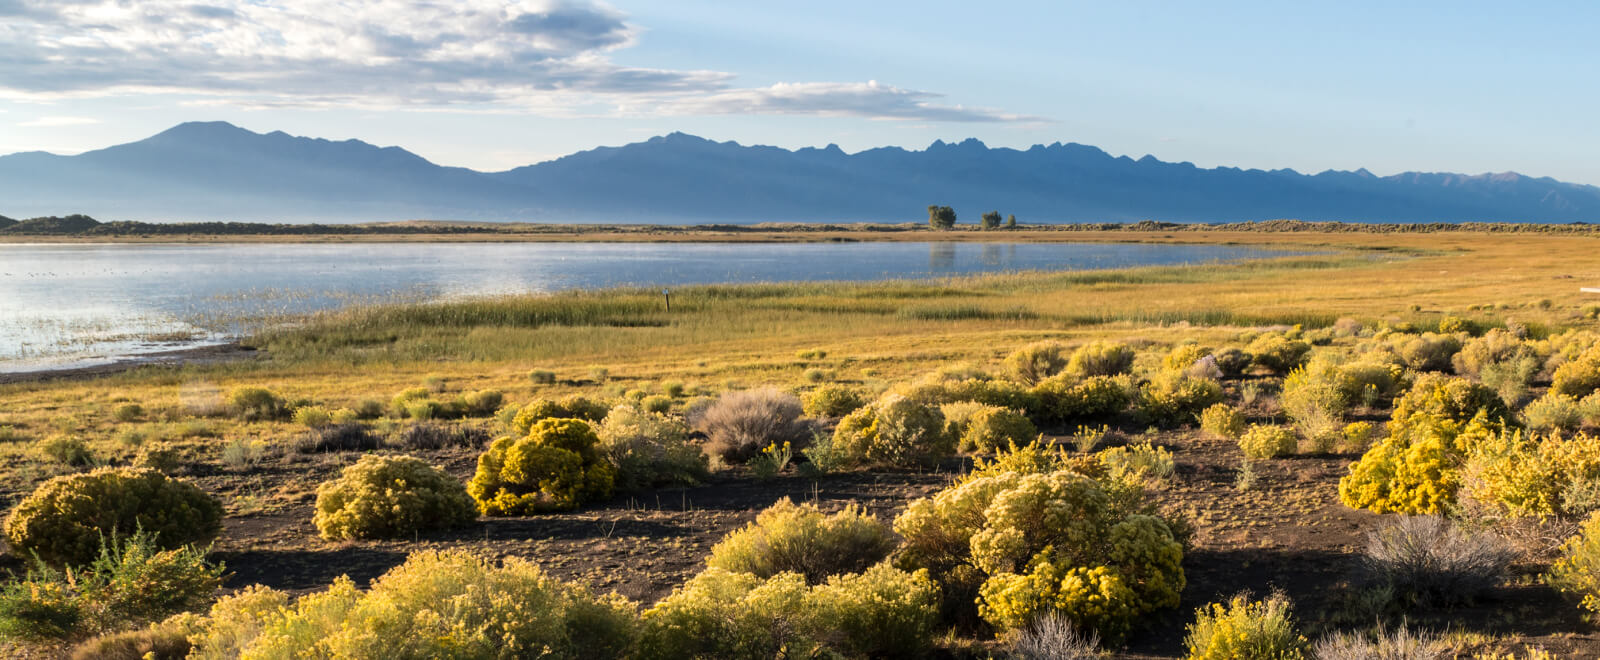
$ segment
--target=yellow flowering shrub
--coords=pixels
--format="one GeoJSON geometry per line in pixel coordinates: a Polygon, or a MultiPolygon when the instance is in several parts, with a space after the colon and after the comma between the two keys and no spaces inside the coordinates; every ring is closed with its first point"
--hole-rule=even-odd
{"type": "Polygon", "coordinates": [[[1549,583],[1565,593],[1581,598],[1581,606],[1593,613],[1600,613],[1600,512],[1589,517],[1580,530],[1579,534],[1567,540],[1562,547],[1560,558],[1553,563],[1547,577],[1549,583]]]}
{"type": "Polygon", "coordinates": [[[1340,499],[1348,506],[1382,513],[1437,514],[1454,503],[1461,483],[1461,471],[1470,453],[1482,442],[1495,436],[1511,422],[1509,409],[1492,390],[1464,379],[1430,375],[1422,377],[1397,403],[1388,428],[1388,436],[1368,450],[1340,482],[1340,499]]]}
{"type": "Polygon", "coordinates": [[[755,521],[729,534],[713,547],[706,565],[738,573],[749,573],[764,579],[785,572],[799,573],[814,585],[833,575],[858,572],[884,559],[896,545],[888,527],[857,506],[851,506],[831,515],[824,514],[815,504],[796,505],[785,497],[758,514],[755,521]]]}
{"type": "Polygon", "coordinates": [[[580,419],[543,419],[534,424],[525,438],[498,438],[479,459],[476,473],[466,488],[483,514],[499,516],[522,515],[575,508],[584,502],[608,497],[612,492],[616,475],[615,469],[597,450],[598,438],[591,426],[580,419]]]}
{"type": "Polygon", "coordinates": [[[189,481],[171,478],[151,468],[101,468],[91,472],[61,476],[48,480],[14,507],[5,520],[4,530],[14,555],[37,558],[52,565],[82,565],[98,557],[103,538],[116,534],[130,534],[139,529],[152,535],[160,549],[175,549],[188,545],[204,546],[221,533],[222,504],[189,481]]]}
{"type": "Polygon", "coordinates": [[[965,426],[960,436],[960,445],[964,448],[982,451],[990,451],[1018,443],[1028,443],[1038,437],[1039,433],[1034,424],[1023,414],[1013,410],[991,406],[984,406],[967,417],[965,426]]]}
{"type": "Polygon", "coordinates": [[[1513,516],[1577,518],[1586,514],[1597,504],[1578,492],[1583,486],[1600,482],[1600,439],[1586,434],[1566,436],[1559,434],[1542,435],[1509,430],[1483,441],[1468,461],[1467,472],[1473,475],[1471,494],[1477,501],[1494,503],[1513,516]]]}
{"type": "Polygon", "coordinates": [[[1164,357],[1162,362],[1163,368],[1173,371],[1185,371],[1203,358],[1212,354],[1212,350],[1208,347],[1190,343],[1176,346],[1164,357]]]}
{"type": "Polygon", "coordinates": [[[610,411],[608,406],[579,395],[570,395],[559,400],[537,399],[521,407],[513,418],[512,427],[518,435],[527,435],[535,424],[545,419],[578,419],[591,422],[602,421],[610,411]]]}
{"type": "MultiPolygon", "coordinates": [[[[1136,484],[1108,477],[1094,478],[1077,471],[1058,469],[1048,472],[1001,472],[988,467],[930,498],[914,501],[895,522],[895,531],[906,539],[896,560],[902,568],[928,569],[943,586],[949,608],[968,607],[960,599],[975,591],[979,616],[1001,630],[1016,629],[1044,611],[1055,611],[1109,638],[1120,638],[1141,615],[1176,604],[1185,582],[1182,566],[1183,545],[1168,522],[1156,516],[1136,484]]],[[[1001,460],[1024,466],[1053,463],[1043,451],[1035,448],[1001,460]]]]}
{"type": "Polygon", "coordinates": [[[323,538],[330,540],[407,537],[420,530],[459,526],[476,518],[476,507],[459,480],[416,457],[367,455],[355,464],[343,469],[340,477],[319,486],[313,521],[323,538]]]}
{"type": "Polygon", "coordinates": [[[1275,333],[1267,333],[1258,337],[1247,346],[1246,351],[1253,356],[1253,364],[1264,367],[1277,374],[1285,374],[1303,363],[1311,348],[1310,344],[1297,339],[1291,339],[1283,334],[1275,333]]]}
{"type": "Polygon", "coordinates": [[[347,578],[339,579],[325,591],[301,597],[290,606],[282,594],[257,588],[217,602],[208,616],[187,620],[194,658],[242,658],[248,660],[297,657],[368,658],[479,658],[528,657],[601,659],[625,657],[632,649],[638,629],[634,604],[614,594],[597,598],[582,588],[548,577],[534,563],[513,557],[498,567],[465,551],[418,552],[361,591],[347,578]]]}
{"type": "Polygon", "coordinates": [[[1238,443],[1242,453],[1248,458],[1262,460],[1293,454],[1297,446],[1298,438],[1293,429],[1285,426],[1253,424],[1239,436],[1238,443]]]}
{"type": "Polygon", "coordinates": [[[914,465],[936,461],[953,454],[956,440],[948,433],[943,413],[937,408],[896,393],[889,393],[869,406],[851,413],[841,420],[833,437],[834,447],[854,460],[900,465],[914,465]]]}
{"type": "Polygon", "coordinates": [[[1214,603],[1197,611],[1195,623],[1189,625],[1185,642],[1188,660],[1302,660],[1308,657],[1309,641],[1298,633],[1289,602],[1285,596],[1276,594],[1263,601],[1250,601],[1245,595],[1236,596],[1226,603],[1214,603]]]}
{"type": "Polygon", "coordinates": [[[1214,380],[1192,377],[1178,372],[1164,372],[1155,376],[1139,390],[1139,405],[1142,410],[1155,424],[1166,427],[1196,422],[1199,414],[1208,407],[1222,401],[1225,395],[1220,385],[1214,380]]]}
{"type": "Polygon", "coordinates": [[[1066,370],[1081,376],[1112,376],[1129,372],[1136,355],[1135,350],[1123,343],[1108,341],[1094,341],[1080,347],[1073,352],[1068,360],[1066,370]]]}
{"type": "Polygon", "coordinates": [[[1125,410],[1132,401],[1135,388],[1131,380],[1125,376],[1093,376],[1085,378],[1065,372],[1037,384],[1032,391],[1040,401],[1040,416],[1047,420],[1065,423],[1083,422],[1112,416],[1125,410]]]}
{"type": "Polygon", "coordinates": [[[1206,408],[1200,415],[1200,425],[1201,429],[1218,437],[1228,439],[1238,439],[1245,430],[1246,420],[1243,414],[1237,409],[1225,403],[1218,403],[1206,408]]]}
{"type": "Polygon", "coordinates": [[[801,575],[783,572],[767,579],[710,567],[642,614],[642,630],[636,655],[639,659],[819,657],[916,657],[931,647],[937,618],[937,587],[924,571],[904,572],[882,563],[860,574],[837,576],[820,585],[809,588],[801,575]]]}
{"type": "Polygon", "coordinates": [[[848,387],[831,384],[824,384],[801,396],[804,414],[814,418],[840,418],[862,407],[866,402],[860,392],[848,387]]]}
{"type": "Polygon", "coordinates": [[[1003,363],[1003,367],[1007,375],[1019,382],[1030,385],[1035,384],[1059,373],[1067,366],[1068,358],[1065,354],[1066,346],[1058,342],[1046,341],[1027,345],[1015,351],[1006,357],[1003,363]]]}
{"type": "Polygon", "coordinates": [[[1576,357],[1567,361],[1556,368],[1553,375],[1551,391],[1575,398],[1582,398],[1600,389],[1600,347],[1592,347],[1576,357]]]}

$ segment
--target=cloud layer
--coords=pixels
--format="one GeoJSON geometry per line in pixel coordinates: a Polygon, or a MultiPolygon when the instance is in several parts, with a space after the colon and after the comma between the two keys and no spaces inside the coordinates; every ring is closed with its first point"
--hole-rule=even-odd
{"type": "Polygon", "coordinates": [[[735,88],[732,73],[638,68],[614,64],[608,53],[633,44],[639,32],[622,13],[599,3],[551,0],[213,0],[209,5],[177,0],[0,0],[0,95],[28,100],[139,94],[182,94],[213,103],[252,106],[474,107],[564,114],[731,114],[800,114],[961,122],[1031,120],[994,111],[939,104],[935,94],[871,83],[787,83],[764,88],[735,88]]]}

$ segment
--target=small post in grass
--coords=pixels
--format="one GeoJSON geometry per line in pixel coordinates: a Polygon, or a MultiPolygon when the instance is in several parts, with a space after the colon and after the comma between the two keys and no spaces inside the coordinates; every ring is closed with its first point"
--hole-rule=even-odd
{"type": "Polygon", "coordinates": [[[670,290],[666,288],[663,288],[662,292],[664,296],[665,302],[666,311],[670,313],[670,290]]]}

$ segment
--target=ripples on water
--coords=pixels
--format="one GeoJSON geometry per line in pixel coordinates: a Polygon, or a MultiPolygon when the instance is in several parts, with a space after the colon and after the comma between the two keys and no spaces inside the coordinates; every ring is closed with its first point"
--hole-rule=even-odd
{"type": "Polygon", "coordinates": [[[262,320],[362,303],[435,300],[479,296],[625,286],[667,287],[690,284],[793,281],[913,279],[1028,270],[1078,270],[1228,261],[1285,253],[1235,246],[1079,243],[865,243],[480,243],[121,245],[0,245],[0,372],[102,363],[133,354],[221,342],[262,320]]]}

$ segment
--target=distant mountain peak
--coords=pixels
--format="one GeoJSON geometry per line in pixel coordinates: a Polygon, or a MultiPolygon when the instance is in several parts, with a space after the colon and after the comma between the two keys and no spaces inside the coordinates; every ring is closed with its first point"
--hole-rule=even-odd
{"type": "Polygon", "coordinates": [[[1116,157],[1095,146],[1059,141],[1022,149],[990,147],[978,139],[934,140],[924,151],[891,146],[847,153],[836,144],[795,149],[717,141],[679,131],[622,146],[598,148],[503,172],[487,173],[438,166],[398,146],[379,147],[360,140],[301,137],[277,130],[263,135],[221,120],[182,123],[144,140],[73,156],[32,153],[0,157],[0,196],[10,213],[24,217],[87,213],[112,220],[393,220],[403,218],[585,222],[915,221],[928,204],[953,205],[964,218],[993,208],[1036,222],[1267,220],[1428,221],[1505,220],[1563,222],[1600,220],[1600,188],[1505,172],[1474,175],[1410,172],[1379,177],[1364,169],[1306,175],[1291,169],[1200,168],[1189,162],[1164,162],[1153,155],[1116,157]]]}

